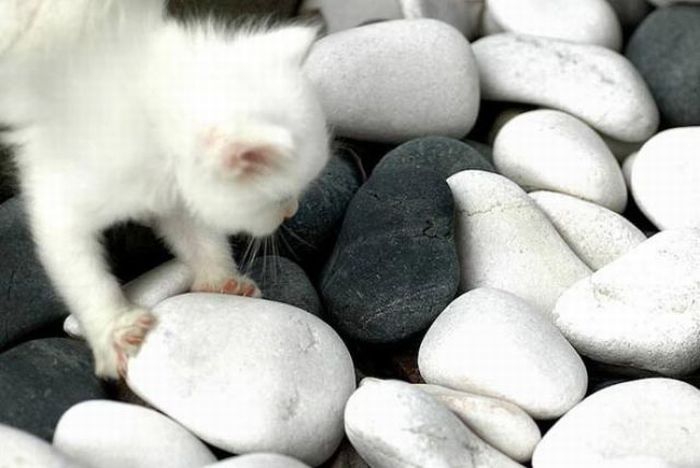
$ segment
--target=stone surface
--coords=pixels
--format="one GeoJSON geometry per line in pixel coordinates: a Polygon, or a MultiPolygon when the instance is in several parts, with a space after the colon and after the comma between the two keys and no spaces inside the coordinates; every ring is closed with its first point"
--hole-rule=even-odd
{"type": "Polygon", "coordinates": [[[532,418],[523,410],[517,406],[506,401],[474,394],[452,390],[442,386],[426,384],[419,384],[415,387],[430,395],[449,409],[463,421],[476,435],[495,448],[516,461],[525,462],[530,460],[535,447],[541,438],[540,430],[532,418]]]}
{"type": "Polygon", "coordinates": [[[318,177],[311,183],[302,196],[297,213],[283,224],[276,234],[281,254],[308,270],[317,270],[323,263],[332,247],[349,203],[363,181],[363,177],[358,163],[352,156],[351,152],[342,148],[335,148],[334,155],[318,177]]]}
{"type": "Polygon", "coordinates": [[[649,15],[635,31],[628,43],[625,54],[645,79],[659,108],[662,123],[670,127],[700,125],[700,87],[696,86],[700,79],[700,49],[696,46],[700,41],[700,4],[694,5],[677,5],[658,9],[649,15]]]}
{"type": "Polygon", "coordinates": [[[44,441],[30,434],[9,426],[0,424],[0,459],[0,467],[7,468],[86,468],[76,462],[60,452],[44,441]]]}
{"type": "Polygon", "coordinates": [[[533,468],[578,468],[622,466],[635,467],[700,466],[700,391],[685,383],[669,379],[651,378],[614,385],[591,395],[557,422],[545,435],[536,450],[533,459],[533,468]],[[619,465],[624,461],[624,457],[638,457],[638,464],[619,465]]]}
{"type": "Polygon", "coordinates": [[[27,342],[0,354],[0,422],[19,428],[47,440],[51,440],[56,425],[60,417],[68,408],[82,401],[105,397],[105,392],[100,381],[93,374],[91,353],[85,344],[73,340],[61,338],[50,338],[27,342]]]}
{"type": "Polygon", "coordinates": [[[447,185],[441,175],[432,170],[414,169],[409,159],[405,167],[376,171],[358,192],[349,207],[334,251],[322,275],[320,289],[329,318],[341,333],[362,341],[384,343],[400,341],[426,328],[455,295],[459,278],[458,260],[453,238],[452,221],[454,205],[447,185]]]}
{"type": "Polygon", "coordinates": [[[284,455],[269,453],[257,453],[234,457],[214,464],[208,465],[203,468],[309,468],[307,465],[293,458],[284,455]]]}
{"type": "Polygon", "coordinates": [[[208,443],[233,453],[269,451],[289,455],[316,466],[332,455],[342,438],[342,414],[345,403],[355,386],[354,368],[347,349],[335,332],[318,318],[293,306],[264,300],[215,294],[187,294],[170,298],[158,304],[153,310],[159,321],[157,327],[149,333],[138,355],[129,361],[127,383],[136,394],[180,423],[208,443]]]}
{"type": "Polygon", "coordinates": [[[370,466],[377,468],[404,466],[426,467],[430,466],[441,467],[508,468],[521,466],[488,445],[474,434],[451,412],[427,394],[404,382],[373,379],[365,379],[358,390],[349,399],[345,412],[345,430],[353,445],[370,466]]]}
{"type": "Polygon", "coordinates": [[[273,256],[259,257],[254,260],[248,273],[252,279],[256,281],[262,293],[264,299],[292,305],[317,316],[322,316],[322,305],[316,290],[303,269],[293,262],[283,257],[273,256]]]}
{"type": "Polygon", "coordinates": [[[486,4],[491,20],[495,22],[501,30],[517,33],[561,39],[569,41],[600,46],[619,51],[622,43],[621,27],[613,9],[605,0],[588,0],[584,2],[573,1],[565,2],[554,0],[487,0],[486,4]]]}
{"type": "Polygon", "coordinates": [[[425,170],[434,170],[445,179],[454,174],[461,171],[471,169],[495,172],[493,165],[483,157],[481,153],[470,144],[451,138],[434,136],[414,139],[399,146],[387,154],[375,167],[375,171],[397,171],[407,167],[425,170]]]}
{"type": "MultiPolygon", "coordinates": [[[[0,204],[15,194],[17,183],[9,149],[5,147],[0,142],[0,204]]],[[[0,135],[2,135],[2,130],[0,127],[0,135]]]]}
{"type": "Polygon", "coordinates": [[[179,18],[186,18],[195,17],[206,18],[214,16],[230,20],[241,17],[261,16],[290,17],[295,14],[299,4],[300,0],[168,0],[167,5],[170,13],[179,18]]]}
{"type": "Polygon", "coordinates": [[[103,468],[150,468],[158,466],[166,466],[170,468],[186,468],[199,467],[216,461],[215,457],[205,445],[184,428],[160,413],[140,406],[106,400],[92,400],[75,405],[62,415],[53,438],[53,445],[64,453],[86,465],[103,468]]]}
{"type": "Polygon", "coordinates": [[[572,43],[560,40],[530,36],[510,34],[498,34],[483,38],[475,42],[472,47],[478,65],[482,97],[489,100],[518,102],[549,107],[567,112],[581,119],[600,132],[620,140],[630,142],[641,141],[651,136],[658,126],[658,111],[649,90],[640,75],[624,57],[610,50],[596,46],[572,43]]]}
{"type": "Polygon", "coordinates": [[[59,321],[69,313],[54,291],[35,253],[35,246],[28,228],[23,207],[18,198],[13,198],[0,205],[0,281],[0,319],[0,349],[18,341],[30,334],[59,321]]]}
{"type": "Polygon", "coordinates": [[[460,296],[437,318],[424,337],[419,350],[418,363],[421,374],[426,382],[464,391],[506,400],[520,407],[537,419],[551,419],[562,415],[582,399],[587,388],[587,374],[584,364],[571,346],[546,316],[512,294],[495,289],[479,288],[460,296]]]}
{"type": "Polygon", "coordinates": [[[460,290],[466,291],[479,287],[490,287],[505,290],[525,299],[543,313],[549,313],[560,295],[572,284],[590,274],[590,270],[570,249],[544,214],[519,186],[504,177],[481,171],[463,171],[449,178],[448,182],[453,194],[457,211],[455,233],[460,261],[461,275],[460,290]]]}
{"type": "Polygon", "coordinates": [[[460,138],[467,134],[474,124],[478,112],[480,95],[476,64],[468,41],[454,28],[440,21],[425,19],[412,20],[399,20],[373,24],[329,35],[316,43],[305,63],[305,70],[316,88],[329,123],[337,135],[380,142],[401,142],[416,137],[434,134],[460,138]]]}
{"type": "Polygon", "coordinates": [[[634,199],[642,212],[660,229],[687,227],[700,227],[700,184],[698,183],[700,174],[700,126],[666,130],[656,135],[641,148],[636,157],[631,172],[631,188],[634,199]]]}
{"type": "Polygon", "coordinates": [[[621,213],[627,204],[627,188],[618,162],[598,134],[582,121],[566,113],[554,110],[535,110],[518,115],[509,120],[497,134],[494,144],[494,162],[499,172],[527,190],[550,190],[564,193],[588,200],[621,213]]]}
{"type": "Polygon", "coordinates": [[[368,22],[400,19],[404,16],[398,0],[356,0],[349,2],[346,0],[320,0],[319,4],[322,16],[324,20],[329,33],[334,33],[359,26],[368,22]]]}
{"type": "Polygon", "coordinates": [[[584,201],[574,197],[553,192],[537,191],[529,194],[539,207],[543,211],[572,250],[594,271],[600,269],[623,255],[647,239],[644,233],[622,216],[598,205],[584,201]]]}
{"type": "Polygon", "coordinates": [[[700,303],[697,299],[700,289],[700,229],[666,230],[652,237],[622,257],[574,285],[561,296],[553,312],[555,322],[567,338],[581,354],[601,362],[654,371],[667,375],[684,375],[700,367],[700,303]]]}

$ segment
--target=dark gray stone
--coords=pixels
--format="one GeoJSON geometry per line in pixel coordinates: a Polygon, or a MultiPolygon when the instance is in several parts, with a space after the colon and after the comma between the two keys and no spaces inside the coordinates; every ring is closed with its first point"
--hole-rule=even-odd
{"type": "Polygon", "coordinates": [[[295,216],[283,224],[277,235],[281,254],[293,260],[308,271],[315,271],[323,264],[334,242],[348,205],[362,182],[362,174],[354,157],[345,150],[339,149],[316,181],[312,183],[301,199],[299,209],[295,216]]]}
{"type": "Polygon", "coordinates": [[[286,258],[278,256],[257,257],[252,263],[250,268],[247,272],[260,288],[264,299],[290,304],[317,316],[322,315],[322,308],[318,293],[302,268],[286,258]]]}
{"type": "Polygon", "coordinates": [[[459,278],[458,262],[453,237],[453,199],[444,177],[433,170],[414,168],[409,161],[405,167],[398,165],[388,170],[377,170],[357,193],[349,207],[333,253],[322,274],[320,290],[329,319],[341,333],[361,341],[379,343],[390,343],[400,341],[425,329],[456,295],[459,278]]]}
{"type": "Polygon", "coordinates": [[[485,159],[478,150],[468,144],[458,140],[446,137],[432,136],[412,140],[399,146],[387,154],[375,167],[373,175],[380,171],[391,172],[401,168],[410,167],[417,169],[434,170],[445,179],[458,172],[471,169],[496,172],[492,164],[485,159]]]}
{"type": "Polygon", "coordinates": [[[675,5],[670,7],[659,8],[649,15],[635,31],[628,42],[625,55],[635,65],[647,83],[660,110],[662,124],[668,127],[691,126],[700,125],[700,5],[675,5]]]}
{"type": "Polygon", "coordinates": [[[94,375],[91,354],[84,342],[62,338],[50,338],[24,343],[0,355],[0,422],[27,431],[51,442],[55,427],[60,417],[68,408],[82,401],[107,397],[101,382],[94,375]]]}
{"type": "Polygon", "coordinates": [[[16,193],[17,188],[16,171],[11,158],[10,148],[4,147],[0,143],[0,204],[12,196],[16,193]]]}
{"type": "Polygon", "coordinates": [[[35,253],[35,246],[29,231],[22,205],[19,199],[13,198],[0,205],[0,350],[32,333],[62,320],[68,313],[62,302],[57,296],[35,253]]]}
{"type": "Polygon", "coordinates": [[[272,16],[281,18],[292,17],[297,11],[301,0],[169,0],[168,9],[170,13],[179,18],[200,17],[205,17],[213,16],[225,19],[235,19],[242,16],[272,16]]]}

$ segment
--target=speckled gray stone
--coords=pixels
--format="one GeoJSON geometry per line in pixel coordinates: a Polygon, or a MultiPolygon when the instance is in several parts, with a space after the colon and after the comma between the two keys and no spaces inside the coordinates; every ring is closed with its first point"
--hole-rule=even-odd
{"type": "Polygon", "coordinates": [[[505,33],[489,36],[476,41],[472,46],[478,66],[482,95],[484,99],[532,104],[562,110],[582,119],[598,131],[623,141],[641,141],[651,136],[657,129],[659,117],[656,105],[647,86],[638,72],[624,57],[608,49],[591,45],[572,43],[554,39],[505,33]]]}

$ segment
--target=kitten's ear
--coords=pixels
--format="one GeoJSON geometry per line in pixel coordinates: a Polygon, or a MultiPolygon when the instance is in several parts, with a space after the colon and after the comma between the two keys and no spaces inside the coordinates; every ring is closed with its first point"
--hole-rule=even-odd
{"type": "Polygon", "coordinates": [[[242,139],[230,142],[223,148],[223,166],[229,173],[237,177],[263,174],[280,167],[292,159],[293,145],[291,134],[287,130],[280,128],[267,128],[265,132],[253,138],[242,139]]]}
{"type": "Polygon", "coordinates": [[[305,26],[298,25],[281,28],[271,33],[277,43],[279,48],[284,51],[285,55],[290,58],[293,64],[299,66],[304,62],[319,34],[320,27],[316,26],[305,26]]]}

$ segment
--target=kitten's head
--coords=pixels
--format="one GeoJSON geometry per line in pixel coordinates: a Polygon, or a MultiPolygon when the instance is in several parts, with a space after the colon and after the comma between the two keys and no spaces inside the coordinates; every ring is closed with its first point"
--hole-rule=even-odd
{"type": "Polygon", "coordinates": [[[302,72],[302,64],[317,34],[315,27],[289,26],[273,30],[240,32],[229,37],[213,28],[189,30],[180,45],[188,52],[175,56],[180,74],[177,94],[184,107],[180,109],[185,124],[175,127],[184,134],[175,138],[182,147],[173,149],[180,154],[176,171],[182,195],[190,211],[214,228],[232,233],[245,232],[255,236],[268,235],[295,212],[302,192],[320,172],[328,160],[329,154],[326,124],[319,102],[302,72]]]}

